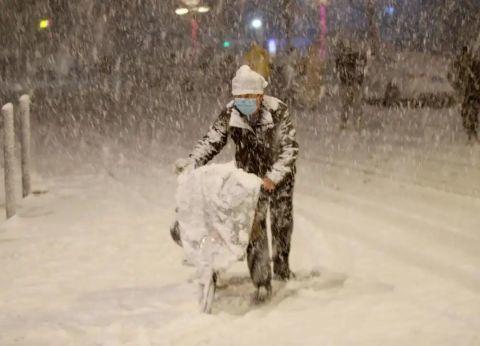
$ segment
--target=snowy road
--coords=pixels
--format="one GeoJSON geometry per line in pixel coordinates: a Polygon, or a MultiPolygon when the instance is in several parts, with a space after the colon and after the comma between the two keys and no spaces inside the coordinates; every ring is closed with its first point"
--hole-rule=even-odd
{"type": "MultiPolygon", "coordinates": [[[[105,145],[96,149],[105,167],[92,173],[64,173],[43,178],[42,184],[49,192],[23,200],[18,217],[0,225],[0,345],[253,345],[261,343],[283,345],[453,345],[480,345],[480,238],[479,149],[450,143],[433,146],[423,142],[397,147],[394,134],[377,139],[372,133],[362,137],[351,132],[332,140],[327,132],[317,138],[303,137],[304,154],[301,160],[295,202],[296,224],[293,238],[292,267],[299,278],[285,285],[275,281],[272,301],[263,305],[253,305],[250,300],[252,290],[245,263],[239,263],[221,279],[227,286],[219,290],[212,316],[198,313],[196,286],[189,281],[194,269],[182,265],[182,252],[170,239],[168,228],[173,216],[172,198],[175,188],[175,179],[166,162],[133,155],[126,159],[121,151],[105,145]]],[[[184,150],[172,148],[166,157],[177,157],[184,150]]],[[[388,123],[382,128],[388,133],[388,123]]]]}

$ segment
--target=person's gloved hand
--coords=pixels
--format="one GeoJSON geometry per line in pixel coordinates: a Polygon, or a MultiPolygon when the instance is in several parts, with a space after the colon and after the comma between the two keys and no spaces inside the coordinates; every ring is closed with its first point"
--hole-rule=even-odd
{"type": "Polygon", "coordinates": [[[179,158],[174,164],[174,170],[175,174],[179,175],[183,173],[183,172],[187,172],[193,170],[195,167],[194,161],[190,158],[179,158]]]}
{"type": "Polygon", "coordinates": [[[269,192],[273,192],[275,190],[276,186],[274,182],[270,179],[268,177],[264,177],[262,181],[262,187],[265,191],[269,192]]]}

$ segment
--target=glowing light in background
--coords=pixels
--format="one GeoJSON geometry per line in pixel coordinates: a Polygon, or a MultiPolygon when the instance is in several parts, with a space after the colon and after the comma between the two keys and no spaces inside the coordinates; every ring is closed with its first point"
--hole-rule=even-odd
{"type": "Polygon", "coordinates": [[[39,24],[39,28],[43,30],[44,29],[46,29],[50,27],[50,20],[48,19],[42,19],[39,24]]]}
{"type": "Polygon", "coordinates": [[[210,11],[210,7],[206,6],[200,6],[202,7],[198,7],[197,10],[200,13],[206,13],[210,11]]]}
{"type": "Polygon", "coordinates": [[[231,46],[231,42],[229,41],[224,41],[223,43],[223,47],[226,48],[232,47],[231,46]]]}
{"type": "Polygon", "coordinates": [[[179,15],[185,15],[189,13],[189,10],[186,8],[177,8],[175,11],[176,14],[179,15]]]}
{"type": "Polygon", "coordinates": [[[257,19],[252,20],[251,25],[254,29],[258,29],[262,27],[263,24],[261,19],[255,18],[257,19]]]}
{"type": "Polygon", "coordinates": [[[194,47],[196,47],[198,42],[199,24],[195,18],[192,18],[191,21],[191,36],[194,47]]]}
{"type": "Polygon", "coordinates": [[[385,14],[387,14],[391,16],[395,13],[395,7],[391,5],[389,7],[388,5],[385,9],[385,14]]]}
{"type": "Polygon", "coordinates": [[[327,29],[327,9],[326,5],[321,4],[319,8],[320,24],[320,56],[321,58],[325,58],[326,52],[326,39],[328,30],[327,29]]]}
{"type": "Polygon", "coordinates": [[[272,39],[268,40],[268,50],[271,55],[275,55],[277,52],[277,43],[275,39],[272,39]]]}

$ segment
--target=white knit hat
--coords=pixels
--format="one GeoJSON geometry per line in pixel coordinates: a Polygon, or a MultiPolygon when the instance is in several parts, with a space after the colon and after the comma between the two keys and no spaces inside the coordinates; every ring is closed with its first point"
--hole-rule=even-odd
{"type": "Polygon", "coordinates": [[[242,65],[238,70],[235,76],[232,81],[232,94],[235,96],[249,94],[264,94],[264,88],[266,88],[268,84],[263,76],[254,71],[247,65],[242,65]]]}

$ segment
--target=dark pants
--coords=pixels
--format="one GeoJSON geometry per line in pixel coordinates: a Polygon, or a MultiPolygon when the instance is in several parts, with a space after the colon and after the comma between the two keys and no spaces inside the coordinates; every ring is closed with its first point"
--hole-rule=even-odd
{"type": "Polygon", "coordinates": [[[247,260],[252,280],[257,287],[264,286],[269,288],[271,277],[267,232],[267,214],[268,206],[270,206],[274,274],[281,279],[286,280],[290,277],[289,258],[291,237],[293,228],[293,201],[294,177],[289,177],[271,193],[262,191],[259,200],[250,241],[247,251],[247,260]]]}
{"type": "Polygon", "coordinates": [[[355,128],[360,130],[362,119],[362,84],[353,84],[349,85],[343,84],[340,87],[340,95],[342,100],[341,121],[340,128],[346,128],[348,119],[352,119],[355,128]]]}
{"type": "Polygon", "coordinates": [[[466,98],[462,105],[462,109],[461,113],[464,127],[468,136],[469,140],[473,138],[479,139],[478,138],[479,124],[480,102],[466,98]]]}

